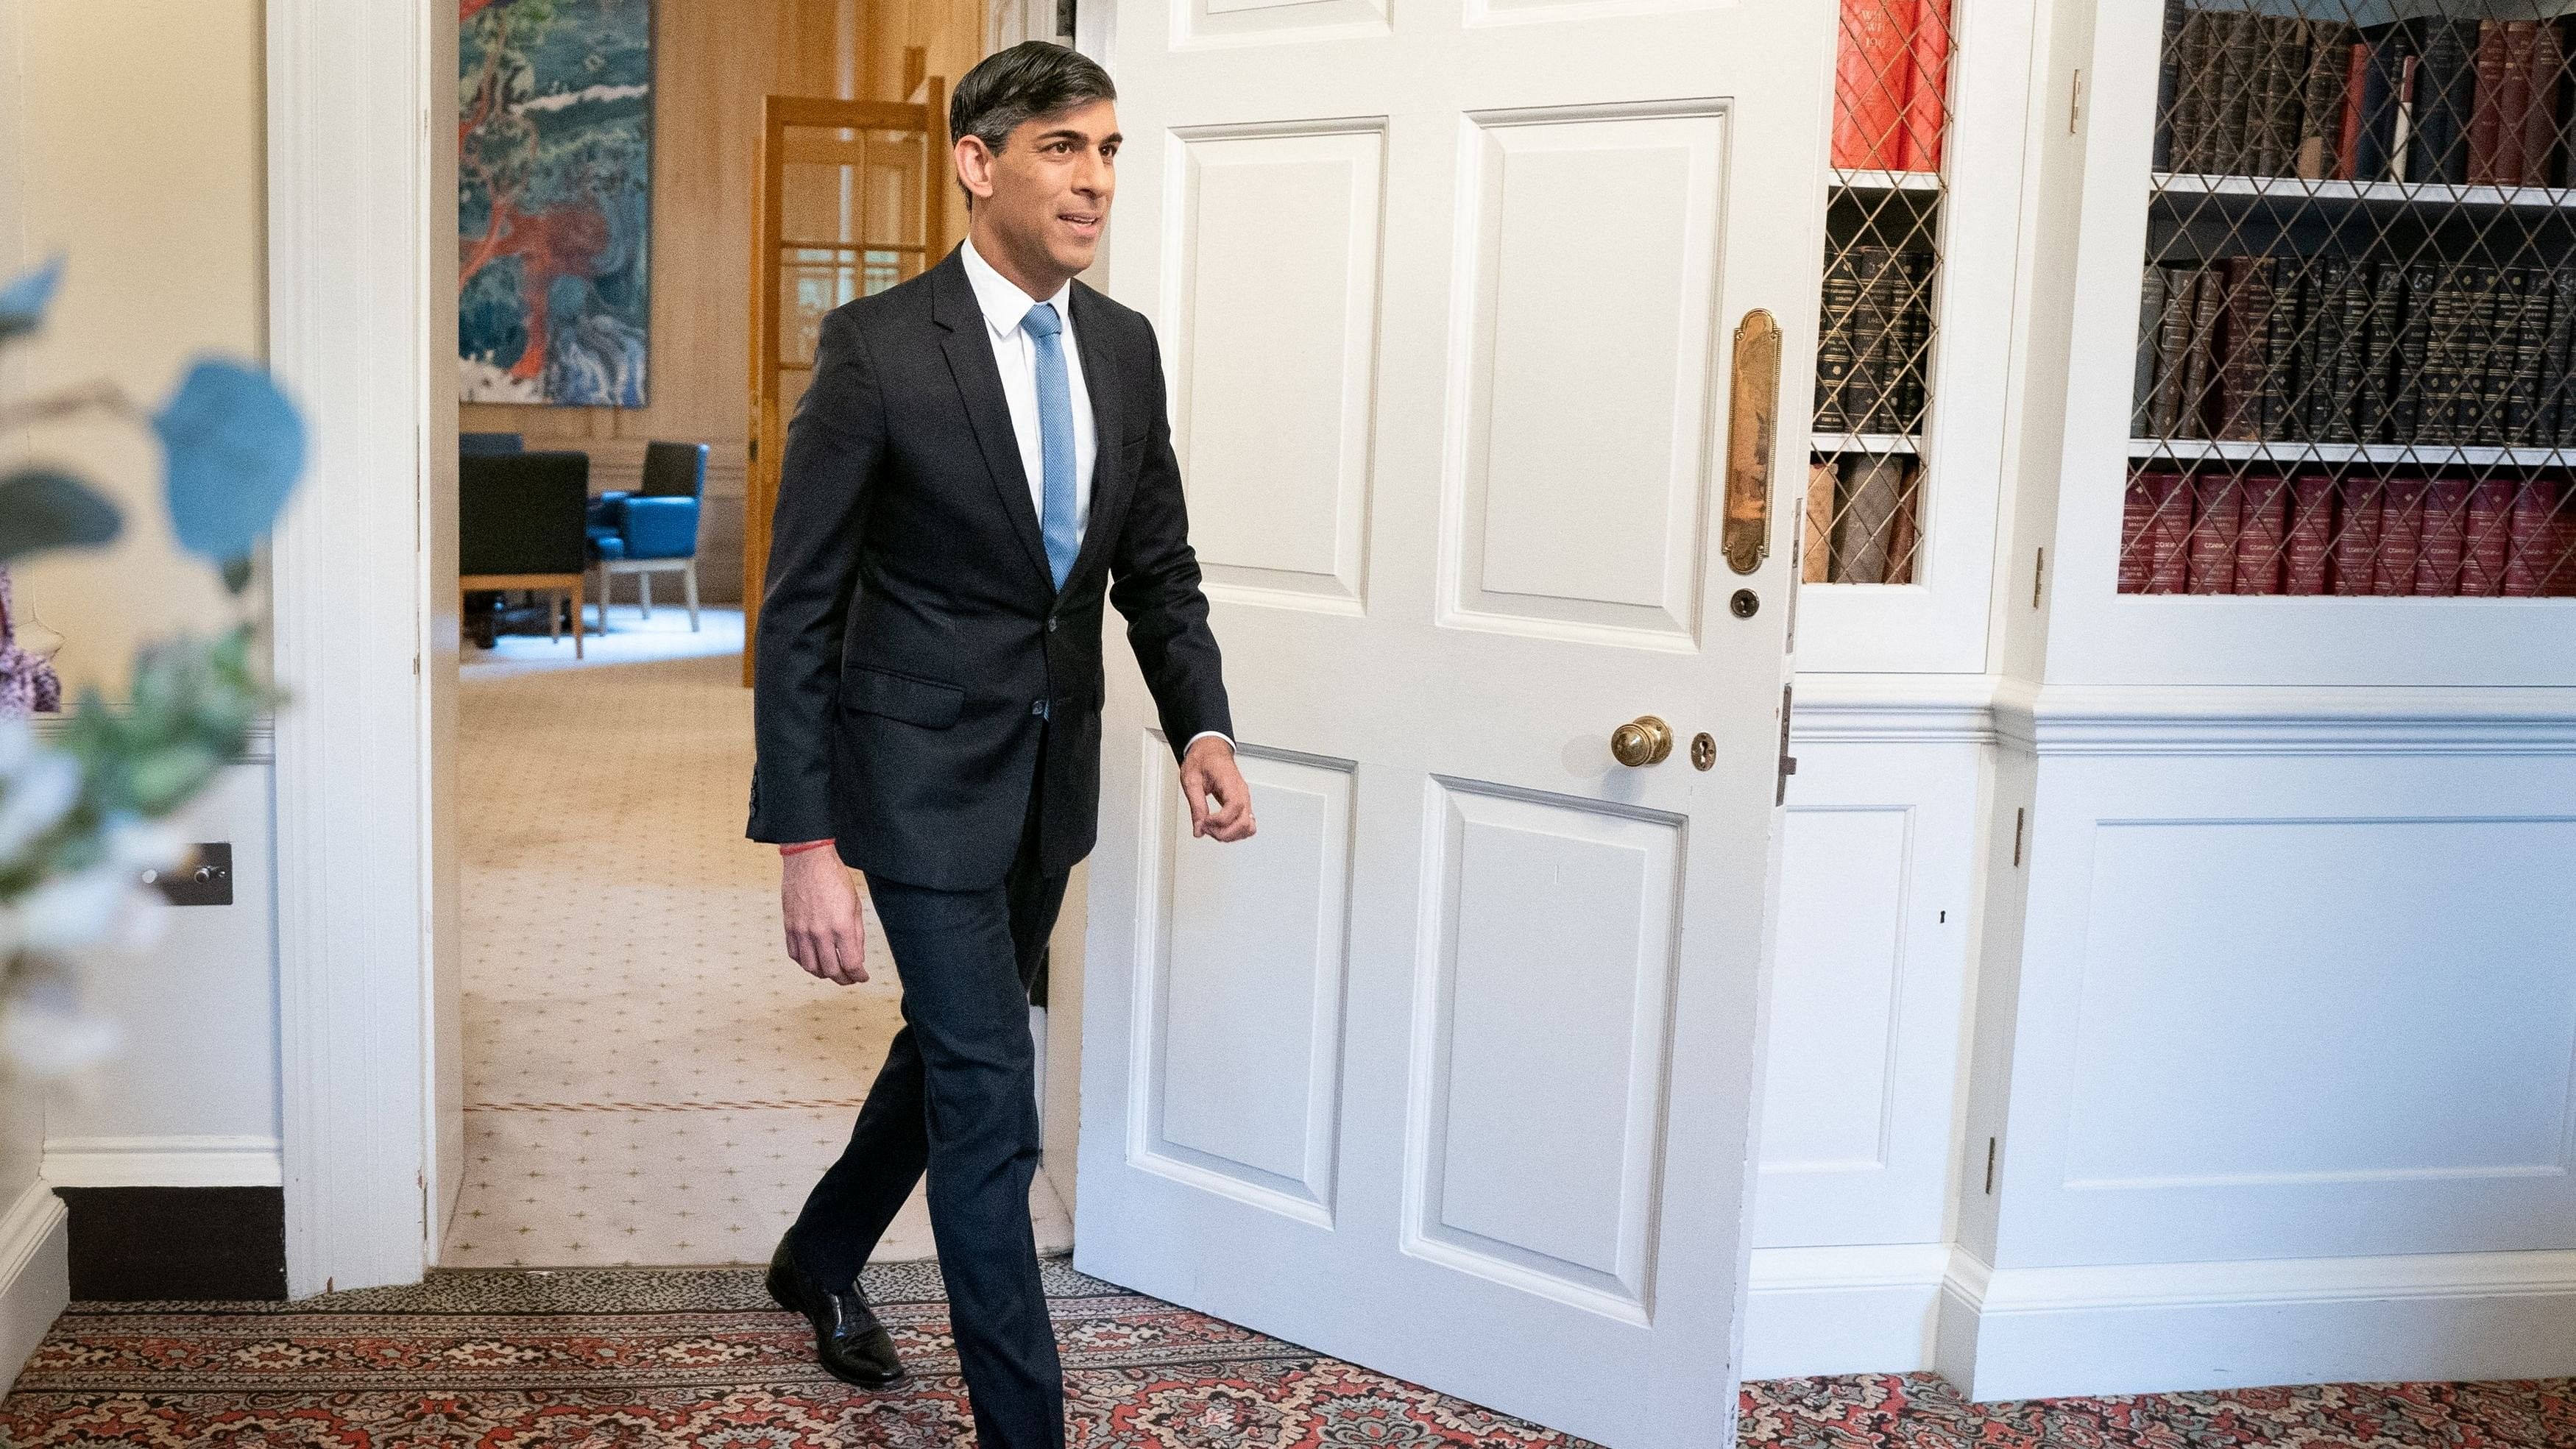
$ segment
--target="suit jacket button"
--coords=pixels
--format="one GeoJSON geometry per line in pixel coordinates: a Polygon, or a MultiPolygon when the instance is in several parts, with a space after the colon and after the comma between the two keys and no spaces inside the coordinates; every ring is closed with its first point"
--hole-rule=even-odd
{"type": "Polygon", "coordinates": [[[1054,617],[1049,617],[1046,622],[1046,628],[1047,632],[1052,633],[1057,631],[1059,620],[1054,617]]]}

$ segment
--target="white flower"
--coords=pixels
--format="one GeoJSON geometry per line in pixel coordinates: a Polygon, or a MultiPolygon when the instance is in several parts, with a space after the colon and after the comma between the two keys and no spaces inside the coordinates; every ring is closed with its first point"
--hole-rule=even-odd
{"type": "MultiPolygon", "coordinates": [[[[0,862],[10,861],[63,818],[78,801],[81,785],[79,763],[69,754],[53,750],[39,750],[22,754],[13,764],[0,758],[0,862]]],[[[0,756],[5,756],[9,747],[0,742],[0,756]]]]}

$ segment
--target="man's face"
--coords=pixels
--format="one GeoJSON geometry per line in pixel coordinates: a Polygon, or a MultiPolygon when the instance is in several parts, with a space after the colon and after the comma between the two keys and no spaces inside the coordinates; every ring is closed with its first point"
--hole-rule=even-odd
{"type": "Polygon", "coordinates": [[[977,196],[973,209],[978,222],[987,217],[1016,254],[1033,262],[1042,255],[1067,276],[1089,268],[1105,228],[1115,184],[1114,160],[1121,142],[1113,103],[1104,99],[1021,123],[997,155],[972,147],[980,156],[970,157],[962,145],[960,161],[977,196]],[[989,193],[975,183],[979,169],[990,184],[989,193]]]}

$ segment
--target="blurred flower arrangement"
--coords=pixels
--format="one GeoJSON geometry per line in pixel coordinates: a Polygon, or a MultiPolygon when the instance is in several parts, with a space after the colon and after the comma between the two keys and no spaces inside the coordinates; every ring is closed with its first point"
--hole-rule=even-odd
{"type": "MultiPolygon", "coordinates": [[[[34,1077],[58,1076],[114,1049],[115,1025],[83,1008],[79,970],[84,952],[103,945],[138,946],[150,941],[164,903],[146,876],[184,866],[187,847],[169,820],[242,754],[258,717],[283,701],[265,675],[246,591],[255,554],[304,469],[305,431],[300,415],[261,369],[211,355],[194,361],[161,406],[145,415],[105,383],[16,402],[0,399],[0,434],[85,413],[123,415],[149,427],[161,446],[168,512],[180,545],[222,571],[235,618],[212,637],[184,634],[144,646],[134,663],[130,703],[111,707],[94,687],[83,691],[61,727],[40,733],[28,716],[60,705],[49,661],[16,646],[8,619],[8,567],[41,552],[105,545],[123,525],[115,505],[69,472],[38,463],[0,464],[0,1066],[34,1077]]],[[[39,331],[64,269],[59,259],[0,286],[0,348],[39,331]]]]}

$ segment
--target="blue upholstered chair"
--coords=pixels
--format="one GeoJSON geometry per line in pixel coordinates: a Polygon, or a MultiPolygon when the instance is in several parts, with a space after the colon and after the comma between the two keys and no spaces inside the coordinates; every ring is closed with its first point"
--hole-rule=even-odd
{"type": "Polygon", "coordinates": [[[497,454],[517,454],[524,450],[522,434],[510,432],[464,432],[459,435],[459,456],[485,456],[497,454]]]}
{"type": "Polygon", "coordinates": [[[692,632],[700,628],[695,556],[708,444],[649,442],[638,489],[607,492],[592,500],[587,530],[591,562],[599,574],[600,625],[604,632],[611,579],[624,573],[637,576],[643,616],[649,619],[652,605],[650,578],[659,571],[680,573],[692,632]]]}

